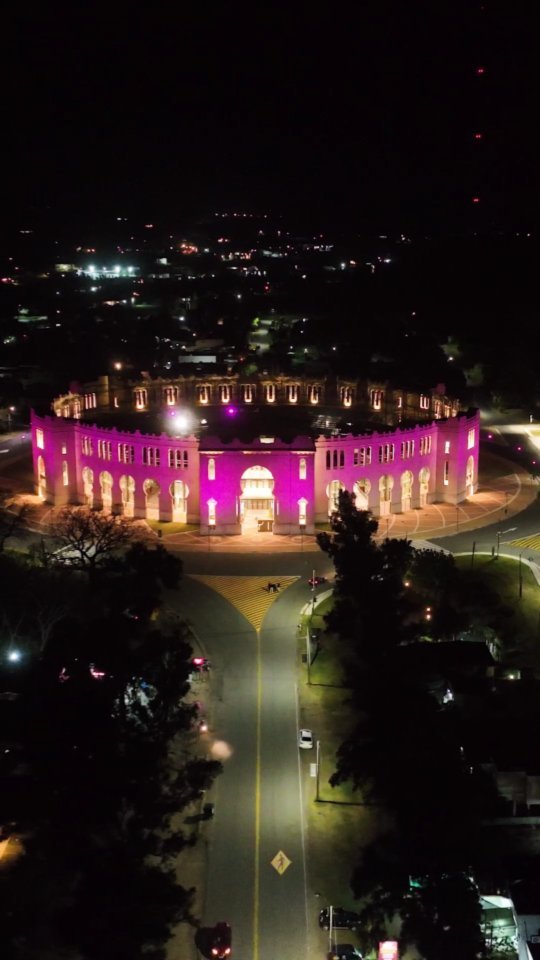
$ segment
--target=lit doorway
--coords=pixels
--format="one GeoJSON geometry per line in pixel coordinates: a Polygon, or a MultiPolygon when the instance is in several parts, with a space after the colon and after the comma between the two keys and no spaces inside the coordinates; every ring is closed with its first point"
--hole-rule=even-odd
{"type": "Polygon", "coordinates": [[[253,466],[244,472],[241,478],[241,492],[239,508],[242,533],[271,532],[273,527],[275,505],[274,492],[274,480],[272,474],[267,468],[260,466],[253,466]]]}

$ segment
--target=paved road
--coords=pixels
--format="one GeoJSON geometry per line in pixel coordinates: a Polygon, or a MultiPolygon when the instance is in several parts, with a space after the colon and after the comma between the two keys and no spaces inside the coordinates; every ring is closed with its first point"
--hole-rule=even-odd
{"type": "Polygon", "coordinates": [[[299,609],[309,593],[305,581],[296,581],[279,595],[271,605],[261,588],[261,598],[269,607],[259,632],[223,596],[198,579],[187,578],[176,601],[169,593],[168,603],[189,619],[214,666],[215,701],[210,713],[213,753],[224,756],[225,773],[215,785],[216,815],[208,831],[210,839],[204,920],[208,926],[225,919],[233,926],[234,954],[238,959],[271,960],[276,957],[305,957],[307,953],[307,931],[303,780],[309,772],[309,756],[300,755],[297,745],[296,651],[295,626],[299,609]],[[270,863],[281,852],[292,862],[281,876],[270,863]]]}

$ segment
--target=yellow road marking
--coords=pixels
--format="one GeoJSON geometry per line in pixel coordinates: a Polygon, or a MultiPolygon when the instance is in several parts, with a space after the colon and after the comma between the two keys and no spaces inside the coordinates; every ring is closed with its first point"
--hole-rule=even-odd
{"type": "Polygon", "coordinates": [[[507,541],[503,541],[514,547],[522,547],[534,550],[540,550],[540,533],[536,533],[525,537],[507,541]]]}
{"type": "Polygon", "coordinates": [[[293,576],[275,577],[223,576],[190,575],[194,579],[205,584],[229,601],[248,621],[256,630],[260,630],[265,617],[270,607],[280,595],[279,593],[268,593],[266,589],[268,582],[281,583],[281,592],[300,578],[293,576]]]}
{"type": "Polygon", "coordinates": [[[262,673],[261,654],[260,631],[257,629],[257,706],[256,729],[256,765],[255,788],[255,845],[254,868],[255,873],[254,880],[253,923],[253,960],[259,960],[259,913],[260,879],[259,875],[260,859],[260,816],[261,794],[261,721],[262,695],[262,673]]]}

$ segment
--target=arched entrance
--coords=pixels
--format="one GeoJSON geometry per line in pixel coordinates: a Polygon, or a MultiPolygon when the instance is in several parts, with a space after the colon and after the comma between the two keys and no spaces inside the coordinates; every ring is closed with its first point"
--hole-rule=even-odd
{"type": "Polygon", "coordinates": [[[326,494],[328,498],[328,509],[327,507],[328,516],[337,511],[339,507],[339,493],[345,489],[344,484],[339,480],[335,479],[328,484],[326,490],[326,494]]]}
{"type": "Polygon", "coordinates": [[[240,521],[243,533],[261,531],[265,530],[271,532],[273,525],[275,507],[274,488],[274,479],[271,473],[267,468],[258,465],[249,468],[241,475],[241,492],[239,505],[240,521]]]}
{"type": "Polygon", "coordinates": [[[121,494],[123,513],[124,516],[134,518],[134,505],[135,481],[133,477],[128,475],[122,475],[119,482],[121,494]]]}
{"type": "Polygon", "coordinates": [[[107,471],[100,472],[99,479],[101,488],[102,510],[106,513],[110,513],[112,508],[112,491],[113,479],[111,474],[107,471]]]}
{"type": "Polygon", "coordinates": [[[171,498],[172,518],[173,522],[185,523],[187,516],[187,498],[189,494],[189,489],[186,483],[181,480],[175,480],[170,485],[169,490],[171,498]]]}
{"type": "Polygon", "coordinates": [[[369,495],[371,488],[371,482],[368,478],[356,481],[353,486],[353,492],[355,496],[355,505],[358,510],[369,510],[369,495]]]}
{"type": "Polygon", "coordinates": [[[429,489],[430,473],[429,468],[425,467],[419,471],[419,506],[424,509],[427,505],[429,489]]]}
{"type": "Polygon", "coordinates": [[[474,459],[471,455],[467,460],[466,473],[466,482],[467,496],[472,496],[474,493],[474,459]]]}
{"type": "Polygon", "coordinates": [[[44,460],[42,456],[39,456],[37,460],[38,488],[38,494],[41,499],[45,500],[47,495],[47,480],[44,460]]]}
{"type": "Polygon", "coordinates": [[[160,486],[158,482],[152,479],[148,479],[144,481],[143,488],[146,500],[146,520],[160,520],[159,496],[160,498],[160,486]]]}
{"type": "Polygon", "coordinates": [[[83,489],[84,505],[92,509],[93,505],[94,495],[93,491],[94,475],[92,469],[88,467],[84,467],[82,471],[83,489]]]}
{"type": "Polygon", "coordinates": [[[401,509],[404,513],[411,509],[412,501],[413,478],[413,474],[409,469],[401,474],[401,509]]]}
{"type": "Polygon", "coordinates": [[[379,505],[380,517],[389,516],[391,512],[391,507],[392,493],[394,482],[392,475],[384,475],[379,478],[379,494],[380,500],[379,505]]]}

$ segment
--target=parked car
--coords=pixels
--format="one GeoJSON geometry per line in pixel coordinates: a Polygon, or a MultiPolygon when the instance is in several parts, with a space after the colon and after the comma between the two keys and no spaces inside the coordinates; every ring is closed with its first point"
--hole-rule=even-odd
{"type": "Polygon", "coordinates": [[[300,729],[298,735],[298,744],[299,748],[304,749],[309,749],[313,748],[313,734],[311,730],[305,729],[300,729]]]}
{"type": "Polygon", "coordinates": [[[339,906],[329,907],[321,909],[319,915],[319,926],[323,929],[330,930],[330,913],[332,912],[332,928],[356,930],[359,928],[361,920],[358,914],[352,911],[346,910],[339,906]]]}
{"type": "Polygon", "coordinates": [[[229,924],[225,922],[220,922],[215,925],[211,939],[211,956],[221,960],[230,956],[231,952],[231,945],[232,937],[231,928],[229,924]]]}

